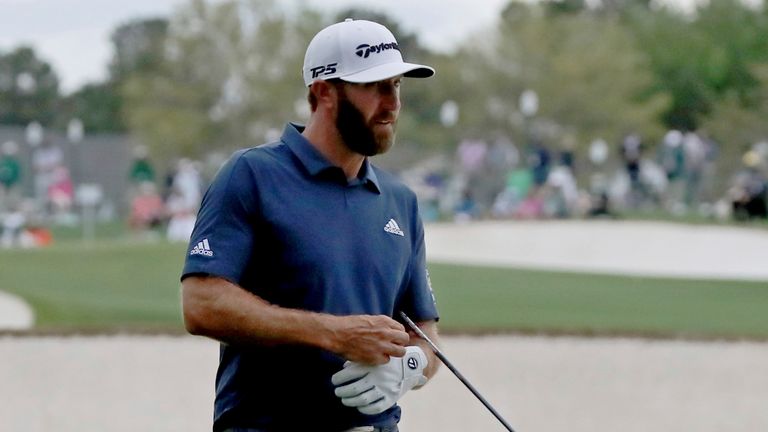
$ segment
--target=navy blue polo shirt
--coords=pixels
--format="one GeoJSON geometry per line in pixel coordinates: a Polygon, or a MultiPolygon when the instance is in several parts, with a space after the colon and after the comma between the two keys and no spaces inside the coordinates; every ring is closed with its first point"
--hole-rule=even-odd
{"type": "MultiPolygon", "coordinates": [[[[426,269],[423,228],[414,193],[392,176],[366,161],[357,180],[349,181],[341,169],[330,164],[301,134],[302,128],[289,123],[279,142],[237,152],[223,167],[205,195],[191,241],[182,277],[198,274],[218,276],[235,283],[271,303],[284,307],[340,315],[366,314],[394,316],[402,310],[418,321],[438,319],[426,269]]],[[[303,346],[222,345],[216,381],[214,431],[232,427],[261,427],[277,431],[337,431],[361,425],[391,426],[399,422],[400,408],[396,406],[374,417],[361,414],[356,409],[343,406],[333,392],[331,376],[342,368],[345,359],[320,349],[303,346]]]]}

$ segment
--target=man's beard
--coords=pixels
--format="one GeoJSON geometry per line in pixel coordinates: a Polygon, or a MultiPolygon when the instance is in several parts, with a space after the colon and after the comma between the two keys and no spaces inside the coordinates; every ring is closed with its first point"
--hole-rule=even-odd
{"type": "Polygon", "coordinates": [[[355,106],[342,94],[339,99],[338,112],[336,122],[336,126],[345,145],[354,152],[366,156],[372,156],[384,153],[390,149],[394,143],[395,136],[394,131],[394,123],[392,124],[393,130],[392,134],[376,136],[373,127],[366,123],[365,119],[361,111],[355,106]]]}

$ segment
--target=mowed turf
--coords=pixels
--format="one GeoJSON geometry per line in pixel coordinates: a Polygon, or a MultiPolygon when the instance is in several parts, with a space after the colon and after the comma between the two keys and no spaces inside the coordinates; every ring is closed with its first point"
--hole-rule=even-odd
{"type": "MultiPolygon", "coordinates": [[[[438,264],[432,263],[429,268],[441,315],[441,329],[445,332],[529,332],[659,336],[663,337],[768,338],[768,283],[762,282],[687,280],[616,276],[438,264]]],[[[38,328],[45,330],[88,330],[143,329],[182,332],[178,278],[185,255],[185,245],[161,243],[128,243],[116,242],[98,242],[91,246],[74,243],[38,250],[0,252],[0,289],[17,294],[28,301],[36,311],[38,328]]]]}
{"type": "Polygon", "coordinates": [[[508,329],[527,332],[540,332],[710,338],[768,338],[768,282],[756,282],[672,279],[539,271],[486,267],[472,267],[431,264],[430,273],[446,330],[501,331],[508,329]]]}
{"type": "Polygon", "coordinates": [[[160,243],[101,242],[91,245],[68,242],[52,248],[33,250],[0,252],[0,289],[16,294],[28,301],[36,313],[36,326],[45,329],[64,329],[97,330],[121,328],[142,328],[181,329],[180,300],[178,279],[184,257],[184,246],[160,243]]]}

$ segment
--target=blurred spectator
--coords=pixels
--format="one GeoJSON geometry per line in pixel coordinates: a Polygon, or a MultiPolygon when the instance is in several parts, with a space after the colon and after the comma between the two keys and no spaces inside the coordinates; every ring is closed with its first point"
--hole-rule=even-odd
{"type": "Polygon", "coordinates": [[[480,214],[477,204],[470,190],[466,189],[463,193],[461,199],[454,210],[454,221],[459,222],[466,222],[477,218],[480,214]]]}
{"type": "Polygon", "coordinates": [[[752,149],[759,157],[760,161],[764,168],[768,168],[768,153],[768,141],[760,141],[755,143],[752,149]]]}
{"type": "Polygon", "coordinates": [[[2,233],[0,233],[0,247],[5,248],[10,248],[19,245],[20,237],[27,219],[22,212],[15,209],[4,214],[3,213],[2,222],[2,233]]]}
{"type": "Polygon", "coordinates": [[[440,215],[439,204],[440,206],[440,196],[445,187],[446,182],[443,174],[439,172],[428,172],[423,177],[423,186],[418,189],[420,193],[419,196],[423,203],[419,205],[423,221],[435,221],[439,219],[440,215]]]}
{"type": "Polygon", "coordinates": [[[51,232],[38,222],[39,217],[34,210],[35,204],[29,201],[21,201],[16,204],[14,208],[0,216],[0,248],[11,248],[15,247],[28,248],[48,246],[53,243],[53,237],[51,232]]]}
{"type": "Polygon", "coordinates": [[[666,174],[662,166],[652,159],[648,158],[643,158],[640,163],[640,187],[642,203],[646,205],[660,205],[668,188],[668,182],[666,174]]]}
{"type": "Polygon", "coordinates": [[[487,153],[483,171],[485,173],[480,176],[482,180],[482,186],[476,194],[484,209],[492,209],[500,193],[505,190],[509,172],[516,167],[519,161],[519,153],[517,148],[511,140],[505,135],[499,134],[491,145],[487,153]]]}
{"type": "Polygon", "coordinates": [[[575,178],[570,167],[563,163],[561,163],[550,172],[546,183],[549,190],[547,201],[545,208],[545,213],[548,217],[565,218],[575,215],[578,211],[579,201],[579,193],[575,178]]]}
{"type": "Polygon", "coordinates": [[[630,206],[635,207],[642,201],[643,193],[642,185],[640,176],[642,152],[642,142],[639,136],[635,134],[628,134],[622,140],[620,146],[620,155],[629,179],[629,202],[630,206]]]}
{"type": "Polygon", "coordinates": [[[549,174],[551,159],[550,153],[546,146],[540,140],[536,139],[533,143],[533,146],[529,152],[527,162],[532,172],[534,184],[537,186],[543,185],[546,181],[549,174]]]}
{"type": "Polygon", "coordinates": [[[202,178],[196,163],[188,159],[180,159],[177,165],[177,168],[172,181],[171,193],[175,192],[179,194],[179,199],[181,199],[184,206],[196,213],[202,199],[202,191],[203,185],[202,178]]]}
{"type": "Polygon", "coordinates": [[[590,200],[589,207],[587,213],[588,217],[613,217],[615,216],[611,210],[609,197],[607,191],[604,191],[598,194],[590,194],[590,200]]]}
{"type": "Polygon", "coordinates": [[[155,182],[155,170],[148,158],[148,151],[146,146],[140,145],[135,147],[134,152],[134,158],[129,171],[129,179],[131,184],[137,186],[145,182],[155,182]]]}
{"type": "Polygon", "coordinates": [[[51,214],[58,215],[67,214],[71,212],[74,196],[74,187],[68,169],[63,166],[57,166],[52,170],[49,184],[47,192],[47,201],[50,207],[51,214]]]}
{"type": "Polygon", "coordinates": [[[591,217],[596,217],[613,216],[611,209],[609,190],[609,182],[604,167],[609,155],[609,147],[606,141],[601,138],[597,138],[590,143],[588,155],[592,168],[591,174],[589,178],[589,204],[585,214],[591,217]]]}
{"type": "Polygon", "coordinates": [[[506,187],[497,197],[493,206],[493,216],[503,218],[516,216],[517,209],[528,196],[533,186],[533,176],[531,170],[526,167],[521,167],[510,172],[507,177],[506,187]]]}
{"type": "Polygon", "coordinates": [[[575,165],[575,153],[577,145],[576,139],[573,135],[569,134],[563,138],[561,143],[561,147],[559,155],[559,161],[561,165],[566,167],[570,169],[571,173],[575,173],[576,168],[575,165]]]}
{"type": "Polygon", "coordinates": [[[49,189],[54,180],[54,172],[58,167],[63,166],[63,154],[61,149],[49,140],[45,140],[40,147],[35,150],[32,156],[32,163],[34,171],[35,198],[44,203],[47,208],[50,205],[47,201],[49,189]]]}
{"type": "Polygon", "coordinates": [[[527,196],[516,209],[514,213],[514,217],[520,219],[538,219],[544,217],[545,213],[544,212],[546,188],[542,187],[533,187],[527,196]]]}
{"type": "Polygon", "coordinates": [[[506,176],[509,170],[517,166],[520,160],[520,156],[518,148],[510,138],[504,134],[498,134],[490,148],[487,156],[490,166],[499,171],[503,171],[506,176]]]}
{"type": "Polygon", "coordinates": [[[32,225],[34,226],[29,226],[20,234],[20,244],[22,248],[29,248],[50,246],[53,242],[53,234],[49,229],[41,225],[32,225]]]}
{"type": "Polygon", "coordinates": [[[683,149],[683,134],[678,130],[673,130],[668,131],[663,138],[659,158],[660,162],[667,176],[668,180],[673,181],[683,177],[685,159],[683,149]]]}
{"type": "Polygon", "coordinates": [[[696,132],[689,132],[684,135],[682,144],[684,155],[684,169],[685,189],[684,202],[687,208],[691,208],[699,204],[700,198],[700,191],[702,178],[707,160],[707,144],[696,132]]]}
{"type": "Polygon", "coordinates": [[[491,205],[494,197],[494,176],[489,174],[488,158],[490,150],[488,145],[483,139],[465,139],[459,145],[457,152],[457,159],[459,166],[458,178],[463,179],[463,183],[455,211],[457,217],[464,218],[482,216],[491,205]]]}
{"type": "Polygon", "coordinates": [[[484,164],[488,150],[487,144],[483,140],[465,139],[459,145],[457,149],[457,158],[462,172],[466,174],[475,172],[481,170],[484,164]]]}
{"type": "Polygon", "coordinates": [[[640,137],[635,134],[627,134],[622,140],[620,148],[620,154],[627,172],[629,174],[631,182],[639,182],[639,166],[642,155],[642,142],[640,137]]]}
{"type": "Polygon", "coordinates": [[[703,131],[699,131],[699,135],[705,146],[705,158],[704,165],[701,172],[701,179],[699,187],[699,200],[702,201],[699,205],[699,211],[708,206],[716,199],[717,191],[717,160],[719,156],[720,146],[716,140],[706,135],[703,131]]]}
{"type": "Polygon", "coordinates": [[[593,166],[596,170],[600,171],[607,160],[609,155],[609,150],[608,145],[605,140],[601,138],[597,138],[591,142],[588,151],[589,159],[593,166]]]}
{"type": "Polygon", "coordinates": [[[185,198],[179,190],[173,189],[165,204],[165,209],[168,220],[168,224],[166,232],[166,239],[172,242],[189,242],[196,220],[196,206],[191,207],[185,198]]]}
{"type": "Polygon", "coordinates": [[[743,169],[737,173],[734,178],[732,187],[728,190],[728,195],[732,204],[732,210],[735,220],[764,219],[768,217],[768,210],[766,202],[768,198],[768,180],[761,169],[761,157],[756,151],[751,150],[743,155],[743,169]]]}
{"type": "Polygon", "coordinates": [[[13,141],[6,141],[0,148],[0,213],[14,206],[20,197],[19,187],[21,180],[21,164],[18,155],[18,144],[13,141]]]}
{"type": "Polygon", "coordinates": [[[129,226],[138,233],[145,235],[150,233],[152,229],[159,227],[164,218],[164,207],[162,199],[153,183],[149,182],[144,182],[139,187],[138,194],[132,199],[131,206],[131,212],[129,218],[129,226]]]}
{"type": "Polygon", "coordinates": [[[683,201],[683,180],[685,165],[685,160],[683,148],[683,133],[677,130],[670,130],[665,135],[662,140],[659,150],[659,161],[666,175],[668,182],[667,192],[664,200],[666,208],[670,210],[680,205],[683,201]]]}

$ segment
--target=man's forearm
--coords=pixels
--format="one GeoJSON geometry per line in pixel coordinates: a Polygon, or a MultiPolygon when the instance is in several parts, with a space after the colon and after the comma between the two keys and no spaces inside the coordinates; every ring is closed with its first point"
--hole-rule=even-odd
{"type": "Polygon", "coordinates": [[[223,279],[211,277],[190,277],[184,280],[182,288],[182,299],[185,324],[188,331],[193,334],[209,337],[230,344],[260,344],[264,345],[283,344],[297,344],[317,346],[329,350],[332,344],[327,330],[331,316],[304,311],[282,308],[271,304],[259,297],[223,279]]]}
{"type": "Polygon", "coordinates": [[[190,333],[208,337],[230,344],[256,344],[265,345],[292,344],[314,346],[334,353],[346,359],[372,365],[387,363],[390,357],[404,356],[409,337],[402,325],[389,317],[364,315],[339,316],[285,308],[272,304],[244,289],[221,278],[192,276],[185,279],[182,284],[182,298],[185,326],[190,333]]]}

